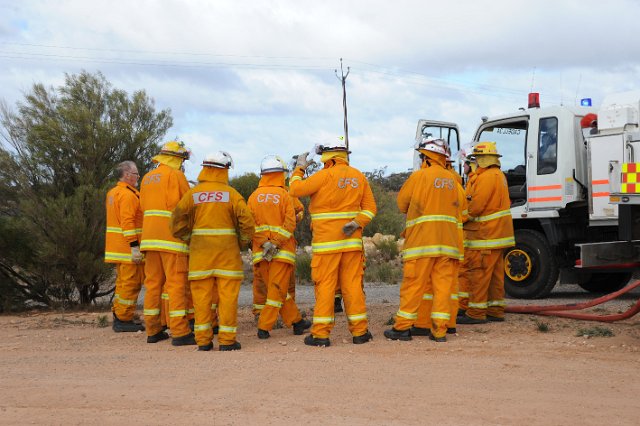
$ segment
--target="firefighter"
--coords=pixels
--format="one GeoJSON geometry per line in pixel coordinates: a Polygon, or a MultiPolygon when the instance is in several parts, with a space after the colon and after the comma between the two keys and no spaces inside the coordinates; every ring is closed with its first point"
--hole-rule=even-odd
{"type": "Polygon", "coordinates": [[[294,300],[288,291],[295,262],[296,241],[293,235],[296,225],[296,215],[293,200],[285,186],[285,177],[288,170],[285,162],[278,156],[268,155],[261,162],[261,177],[258,188],[249,197],[248,204],[255,221],[255,230],[252,247],[252,260],[266,286],[267,293],[265,302],[259,316],[257,336],[261,339],[267,339],[280,313],[286,326],[293,326],[294,335],[300,335],[311,326],[310,322],[302,318],[294,300]]]}
{"type": "Polygon", "coordinates": [[[141,205],[144,215],[141,249],[145,254],[145,286],[144,311],[148,343],[156,343],[169,337],[167,333],[163,331],[160,319],[163,287],[168,295],[169,326],[173,346],[195,345],[194,336],[190,329],[187,317],[188,304],[186,292],[189,248],[185,242],[174,237],[170,231],[170,220],[172,211],[182,197],[190,188],[185,176],[181,169],[184,161],[189,158],[189,152],[182,142],[170,141],[163,145],[159,154],[152,159],[158,166],[143,177],[141,185],[141,205]]]}
{"type": "Polygon", "coordinates": [[[247,247],[254,233],[254,220],[242,196],[229,185],[229,168],[233,167],[233,161],[228,153],[220,151],[206,156],[202,164],[202,170],[198,177],[198,184],[184,195],[174,210],[171,221],[171,230],[174,237],[190,242],[189,277],[195,312],[195,322],[194,329],[199,351],[209,351],[213,349],[212,305],[217,299],[219,351],[241,350],[241,344],[236,340],[237,330],[237,311],[238,297],[243,274],[243,265],[240,253],[241,247],[247,247]]]}
{"type": "Polygon", "coordinates": [[[446,342],[447,325],[450,319],[450,305],[454,271],[460,256],[458,222],[463,198],[459,191],[454,177],[446,168],[446,142],[441,139],[425,138],[417,148],[421,155],[424,167],[414,172],[400,189],[397,201],[400,211],[407,214],[403,252],[403,279],[400,290],[400,305],[395,318],[394,326],[384,332],[385,337],[394,340],[411,340],[411,328],[417,319],[419,307],[425,293],[433,295],[429,338],[438,342],[446,342]]]}
{"type": "MultiPolygon", "coordinates": [[[[473,228],[477,225],[468,221],[468,209],[465,210],[463,227],[464,249],[464,258],[460,266],[458,273],[458,283],[459,287],[458,296],[458,316],[464,316],[468,308],[470,281],[472,281],[475,270],[471,268],[473,266],[470,262],[473,257],[473,253],[470,254],[466,245],[466,241],[470,239],[474,239],[475,231],[473,228]]],[[[466,157],[464,164],[465,184],[465,202],[475,183],[477,164],[475,157],[471,155],[466,157]]]]}
{"type": "Polygon", "coordinates": [[[140,234],[142,230],[142,212],[140,208],[140,195],[136,187],[139,179],[139,175],[136,165],[133,161],[125,161],[116,166],[119,180],[115,187],[108,191],[106,198],[106,219],[105,262],[116,264],[116,280],[115,291],[112,309],[113,315],[113,331],[118,332],[133,332],[145,330],[143,326],[133,322],[138,297],[144,278],[143,256],[140,250],[140,234]]]}
{"type": "Polygon", "coordinates": [[[304,173],[310,162],[306,152],[298,156],[295,170],[290,182],[290,192],[294,197],[310,196],[309,211],[311,215],[313,232],[312,247],[312,278],[315,284],[315,295],[316,301],[311,332],[304,340],[305,344],[313,346],[330,346],[329,336],[334,323],[334,303],[336,288],[340,286],[344,300],[346,315],[354,344],[362,344],[371,340],[372,336],[368,329],[368,325],[364,291],[362,286],[363,258],[362,229],[374,218],[376,211],[376,204],[367,179],[361,172],[349,165],[347,148],[343,138],[331,144],[317,147],[316,153],[320,155],[325,167],[308,178],[303,180],[304,173]]]}
{"type": "Polygon", "coordinates": [[[489,321],[504,321],[505,302],[504,297],[504,262],[503,253],[504,249],[515,245],[513,225],[510,209],[510,202],[506,178],[500,169],[499,155],[495,142],[479,142],[474,148],[473,153],[478,164],[475,181],[467,191],[469,220],[465,228],[471,230],[469,238],[466,242],[469,269],[475,271],[470,281],[469,302],[467,312],[458,318],[458,324],[480,324],[489,321]]]}
{"type": "MultiPolygon", "coordinates": [[[[267,297],[267,289],[266,284],[260,274],[260,270],[255,262],[253,265],[253,299],[252,312],[255,318],[256,324],[263,308],[267,297]]],[[[296,220],[296,225],[302,221],[304,216],[304,206],[298,198],[289,195],[293,203],[296,220]]],[[[296,282],[295,273],[295,266],[291,272],[288,294],[291,298],[295,300],[295,286],[296,282]]],[[[289,326],[292,324],[284,324],[289,326]]],[[[294,243],[296,243],[294,238],[294,243]]]]}
{"type": "MultiPolygon", "coordinates": [[[[464,251],[463,236],[463,222],[466,215],[466,200],[462,183],[462,178],[454,168],[450,150],[447,150],[446,163],[446,169],[451,173],[455,180],[459,196],[463,204],[459,210],[458,221],[458,248],[461,255],[464,251]]],[[[429,293],[424,293],[418,312],[418,317],[415,323],[411,328],[411,336],[430,336],[431,309],[432,309],[433,294],[429,293]]],[[[454,268],[452,286],[450,298],[450,318],[447,325],[447,334],[454,334],[457,332],[456,325],[456,319],[459,307],[458,286],[458,273],[462,259],[462,254],[458,262],[454,262],[454,268]]],[[[422,168],[427,167],[427,163],[423,161],[422,168]]]]}

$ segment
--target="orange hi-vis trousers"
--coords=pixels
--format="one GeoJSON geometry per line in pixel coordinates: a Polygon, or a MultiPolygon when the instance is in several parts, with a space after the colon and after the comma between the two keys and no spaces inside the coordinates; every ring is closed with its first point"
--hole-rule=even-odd
{"type": "Polygon", "coordinates": [[[312,273],[312,278],[315,284],[315,296],[316,302],[314,310],[313,322],[311,333],[315,338],[328,338],[334,324],[334,302],[336,290],[339,284],[341,289],[350,331],[354,337],[364,335],[368,329],[366,302],[363,287],[363,251],[351,251],[325,254],[314,254],[311,261],[312,273]]]}
{"type": "Polygon", "coordinates": [[[194,327],[196,343],[200,346],[205,346],[212,342],[213,336],[213,313],[212,306],[217,297],[218,301],[217,308],[219,325],[218,340],[220,345],[230,345],[236,343],[238,297],[240,289],[241,280],[217,277],[209,277],[201,280],[194,280],[190,282],[195,311],[195,323],[194,327]]]}
{"type": "MultiPolygon", "coordinates": [[[[163,285],[162,297],[161,312],[160,317],[162,326],[168,326],[170,322],[169,311],[169,295],[166,291],[163,285]]],[[[193,302],[189,284],[186,287],[187,313],[187,319],[190,320],[194,318],[194,313],[193,302]]]]}
{"type": "MultiPolygon", "coordinates": [[[[252,312],[254,316],[259,315],[263,308],[267,298],[267,286],[265,281],[261,276],[258,264],[253,264],[253,307],[252,312]]],[[[288,297],[292,298],[295,302],[295,292],[296,284],[295,267],[293,267],[290,275],[290,279],[288,291],[288,297]]],[[[285,325],[290,326],[286,322],[285,320],[285,325]]]]}
{"type": "Polygon", "coordinates": [[[470,317],[478,319],[485,319],[487,315],[499,318],[504,318],[504,312],[506,304],[504,297],[504,259],[503,248],[490,250],[474,250],[479,253],[474,258],[476,264],[472,265],[479,271],[474,275],[474,279],[471,283],[469,307],[466,314],[470,317]]]}
{"type": "Polygon", "coordinates": [[[260,314],[264,307],[266,301],[267,295],[267,286],[266,281],[261,274],[261,270],[258,263],[253,265],[253,303],[252,312],[254,316],[260,314]]]}
{"type": "Polygon", "coordinates": [[[465,248],[464,253],[464,259],[461,263],[458,272],[458,309],[465,311],[468,309],[469,295],[471,283],[474,279],[474,273],[478,271],[473,270],[474,258],[478,251],[476,250],[470,250],[465,248]]]}
{"type": "Polygon", "coordinates": [[[114,298],[113,302],[112,311],[120,321],[132,321],[136,309],[138,296],[144,281],[144,264],[138,264],[120,263],[116,265],[116,281],[114,298]]]}
{"type": "MultiPolygon", "coordinates": [[[[454,262],[454,268],[451,285],[450,308],[450,318],[447,324],[447,328],[456,328],[456,318],[458,310],[458,270],[461,262],[454,262]]],[[[418,309],[418,317],[414,325],[414,326],[422,328],[431,328],[431,314],[433,302],[433,293],[425,293],[418,309]]]]}
{"type": "Polygon", "coordinates": [[[430,317],[431,321],[430,327],[432,336],[437,337],[445,337],[450,317],[451,291],[456,260],[448,257],[426,257],[404,262],[403,273],[403,279],[400,289],[400,306],[396,315],[394,329],[401,331],[409,329],[417,321],[419,308],[425,294],[432,294],[433,298],[430,317]]]}
{"type": "Polygon", "coordinates": [[[164,284],[165,290],[169,297],[169,327],[173,338],[184,336],[190,333],[187,317],[187,306],[186,293],[188,265],[188,257],[182,254],[154,251],[145,251],[145,286],[144,311],[146,330],[149,336],[159,333],[162,329],[161,318],[162,289],[164,284]]]}
{"type": "Polygon", "coordinates": [[[288,291],[290,283],[290,279],[294,265],[283,262],[268,262],[263,260],[257,264],[261,277],[267,282],[267,295],[264,306],[260,314],[258,324],[258,328],[267,331],[271,331],[277,320],[278,314],[282,316],[284,324],[290,327],[292,323],[301,321],[301,314],[293,298],[289,295],[288,291]]]}

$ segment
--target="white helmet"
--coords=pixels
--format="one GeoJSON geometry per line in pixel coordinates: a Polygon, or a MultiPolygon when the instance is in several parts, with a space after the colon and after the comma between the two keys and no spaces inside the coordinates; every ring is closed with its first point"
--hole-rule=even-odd
{"type": "Polygon", "coordinates": [[[319,155],[325,152],[336,151],[344,151],[350,153],[347,149],[346,143],[344,138],[345,137],[341,136],[334,142],[322,145],[315,145],[315,153],[319,155]]]}
{"type": "Polygon", "coordinates": [[[261,174],[271,173],[276,172],[287,172],[289,171],[286,163],[280,156],[271,154],[264,157],[261,163],[261,174]]]}
{"type": "Polygon", "coordinates": [[[442,155],[446,157],[448,149],[448,145],[445,140],[441,139],[425,138],[419,144],[416,150],[423,154],[427,154],[427,152],[431,152],[442,155]]]}
{"type": "Polygon", "coordinates": [[[233,161],[231,157],[227,152],[223,151],[219,151],[206,155],[202,165],[204,167],[227,168],[233,168],[233,161]]]}

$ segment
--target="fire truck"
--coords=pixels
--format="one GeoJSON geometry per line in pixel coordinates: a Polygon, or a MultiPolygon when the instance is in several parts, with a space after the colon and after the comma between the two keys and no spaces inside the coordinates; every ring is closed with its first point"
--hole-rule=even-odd
{"type": "MultiPolygon", "coordinates": [[[[530,93],[528,108],[521,108],[518,112],[492,117],[483,117],[470,145],[483,141],[494,141],[502,155],[501,162],[508,183],[516,246],[505,251],[505,289],[512,298],[542,298],[548,295],[557,283],[574,283],[591,292],[612,292],[625,286],[640,263],[640,91],[608,95],[597,109],[584,99],[585,106],[556,106],[540,108],[540,94],[530,93]]],[[[453,147],[460,147],[459,129],[455,123],[425,120],[419,120],[416,136],[416,144],[427,136],[443,138],[453,147]]],[[[415,156],[414,167],[419,167],[419,159],[415,156]]]]}

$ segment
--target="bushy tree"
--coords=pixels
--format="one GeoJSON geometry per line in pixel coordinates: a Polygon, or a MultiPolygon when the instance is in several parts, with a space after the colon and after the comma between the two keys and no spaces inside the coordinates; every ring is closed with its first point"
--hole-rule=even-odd
{"type": "Polygon", "coordinates": [[[249,197],[258,187],[259,182],[260,178],[257,174],[253,173],[246,173],[236,177],[232,177],[228,183],[241,194],[246,202],[249,197]]]}
{"type": "Polygon", "coordinates": [[[170,109],[156,112],[153,101],[144,91],[136,91],[130,96],[122,90],[114,89],[101,73],[83,73],[65,76],[65,85],[54,89],[36,83],[14,112],[4,103],[0,105],[0,122],[2,126],[2,144],[0,148],[0,273],[3,286],[9,286],[24,299],[48,305],[61,304],[87,303],[112,291],[111,269],[103,263],[105,222],[105,193],[115,182],[114,167],[123,160],[134,160],[142,175],[151,165],[151,158],[159,150],[158,143],[172,124],[170,109]]]}

